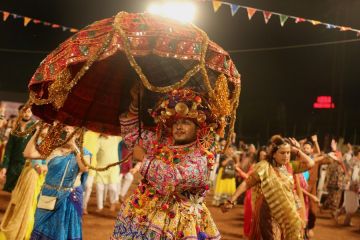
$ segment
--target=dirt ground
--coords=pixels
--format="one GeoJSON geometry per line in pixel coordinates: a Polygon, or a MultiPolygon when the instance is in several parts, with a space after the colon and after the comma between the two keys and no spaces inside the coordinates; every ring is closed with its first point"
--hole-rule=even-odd
{"type": "MultiPolygon", "coordinates": [[[[85,215],[83,221],[83,240],[93,240],[108,239],[112,232],[116,216],[116,212],[111,212],[107,207],[100,213],[96,213],[96,200],[95,187],[90,200],[88,211],[89,209],[89,215],[85,215]]],[[[344,227],[336,224],[330,217],[330,213],[322,213],[317,219],[315,231],[315,240],[360,240],[360,215],[359,211],[352,221],[354,226],[352,227],[344,227]]],[[[242,231],[243,223],[243,207],[240,205],[228,213],[224,214],[219,209],[208,204],[208,206],[217,225],[222,235],[222,239],[227,240],[233,240],[242,239],[243,229],[242,231]]],[[[0,218],[2,218],[10,198],[10,194],[0,191],[0,218]]],[[[208,195],[207,202],[211,203],[211,194],[208,195]]],[[[136,182],[133,182],[132,188],[136,187],[136,182]]],[[[344,219],[340,218],[340,222],[344,219]]]]}

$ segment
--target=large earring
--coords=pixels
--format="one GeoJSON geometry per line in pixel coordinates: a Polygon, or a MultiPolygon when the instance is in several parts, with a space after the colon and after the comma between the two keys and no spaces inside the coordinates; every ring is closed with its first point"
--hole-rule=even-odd
{"type": "Polygon", "coordinates": [[[210,150],[214,148],[216,143],[216,135],[214,131],[213,131],[209,128],[199,128],[197,132],[197,141],[198,145],[202,147],[203,149],[210,150]]]}

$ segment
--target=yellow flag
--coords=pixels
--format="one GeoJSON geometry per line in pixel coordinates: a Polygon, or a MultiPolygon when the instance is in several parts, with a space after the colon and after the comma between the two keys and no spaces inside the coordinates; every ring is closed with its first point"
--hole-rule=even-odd
{"type": "Polygon", "coordinates": [[[32,19],[28,17],[24,17],[24,26],[27,26],[28,24],[32,19]]]}
{"type": "Polygon", "coordinates": [[[311,19],[311,23],[314,25],[317,25],[321,23],[320,21],[312,20],[311,19]]]}
{"type": "Polygon", "coordinates": [[[216,11],[221,7],[222,3],[221,1],[212,1],[214,10],[214,12],[218,12],[216,11]]]}

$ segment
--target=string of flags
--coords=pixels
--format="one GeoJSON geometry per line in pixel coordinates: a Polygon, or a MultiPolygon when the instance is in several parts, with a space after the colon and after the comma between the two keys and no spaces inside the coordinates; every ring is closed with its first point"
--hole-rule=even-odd
{"type": "Polygon", "coordinates": [[[6,11],[0,10],[0,13],[2,13],[2,20],[5,21],[10,17],[8,16],[14,17],[12,18],[17,19],[22,18],[24,27],[25,27],[31,22],[33,22],[35,24],[41,24],[48,27],[55,28],[61,28],[63,32],[64,31],[76,32],[80,31],[78,29],[69,27],[54,23],[49,23],[51,22],[44,21],[37,19],[24,16],[6,11]]]}
{"type": "Polygon", "coordinates": [[[356,33],[359,38],[360,36],[360,31],[359,29],[355,29],[351,27],[332,24],[323,22],[316,20],[307,19],[299,17],[273,12],[255,8],[250,7],[236,4],[223,1],[213,0],[206,0],[207,1],[211,1],[212,3],[214,12],[217,12],[222,5],[228,5],[230,8],[231,14],[233,17],[237,13],[239,9],[245,9],[247,13],[249,20],[251,20],[254,15],[258,12],[261,12],[263,15],[265,23],[267,24],[272,16],[276,14],[279,18],[280,24],[283,27],[286,22],[290,19],[292,19],[297,23],[308,22],[315,26],[319,25],[323,25],[324,26],[328,29],[336,29],[340,31],[351,31],[356,33]]]}

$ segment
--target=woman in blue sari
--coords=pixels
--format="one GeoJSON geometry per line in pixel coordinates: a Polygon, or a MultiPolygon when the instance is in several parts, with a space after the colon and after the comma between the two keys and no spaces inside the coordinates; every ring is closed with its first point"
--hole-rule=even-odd
{"type": "MultiPolygon", "coordinates": [[[[69,142],[53,151],[48,158],[48,170],[43,187],[39,196],[55,196],[56,200],[55,207],[51,210],[43,209],[38,205],[35,215],[35,222],[33,231],[31,237],[32,240],[55,240],[82,239],[82,204],[83,188],[81,185],[81,178],[84,180],[83,172],[87,172],[87,168],[81,161],[80,151],[75,140],[79,137],[76,133],[69,142]]],[[[29,142],[24,152],[25,157],[32,158],[39,158],[41,154],[36,150],[35,143],[35,136],[29,142]]],[[[85,161],[90,162],[90,153],[84,148],[84,157],[85,161]]],[[[66,131],[69,133],[73,131],[73,127],[66,127],[66,131]]]]}

